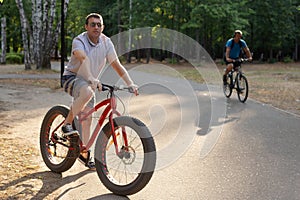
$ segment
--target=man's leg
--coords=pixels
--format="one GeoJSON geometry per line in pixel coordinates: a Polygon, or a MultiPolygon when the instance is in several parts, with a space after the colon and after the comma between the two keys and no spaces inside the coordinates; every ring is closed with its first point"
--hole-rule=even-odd
{"type": "MultiPolygon", "coordinates": [[[[89,115],[83,122],[82,120],[81,127],[82,128],[81,130],[82,132],[81,139],[84,146],[87,146],[88,142],[90,138],[91,127],[92,121],[92,115],[89,115]]],[[[95,169],[95,164],[91,157],[90,156],[90,150],[88,149],[83,149],[80,156],[79,155],[79,160],[85,164],[85,166],[91,169],[95,169]]],[[[83,115],[87,113],[91,110],[95,101],[91,100],[80,114],[80,115],[83,114],[83,115]],[[91,103],[92,101],[93,103],[91,103]]]]}
{"type": "MultiPolygon", "coordinates": [[[[89,140],[90,136],[91,127],[92,121],[92,115],[88,116],[84,121],[83,120],[81,124],[82,126],[82,136],[81,140],[82,140],[84,146],[86,146],[89,140]]],[[[92,108],[88,106],[86,106],[82,112],[80,113],[84,115],[85,114],[89,112],[92,108]]]]}
{"type": "Polygon", "coordinates": [[[225,86],[227,83],[227,74],[231,71],[233,67],[233,63],[228,63],[224,74],[223,77],[223,82],[225,86]]]}
{"type": "Polygon", "coordinates": [[[65,120],[64,125],[65,126],[68,124],[72,124],[74,117],[78,115],[83,109],[87,103],[92,97],[93,95],[93,91],[90,86],[87,85],[83,85],[80,89],[78,95],[79,96],[74,97],[74,101],[70,109],[70,111],[68,115],[65,120]]]}

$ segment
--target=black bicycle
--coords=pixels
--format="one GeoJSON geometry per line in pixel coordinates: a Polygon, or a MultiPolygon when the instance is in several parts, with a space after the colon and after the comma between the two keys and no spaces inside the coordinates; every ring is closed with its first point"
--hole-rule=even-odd
{"type": "Polygon", "coordinates": [[[238,62],[238,65],[231,70],[227,75],[227,84],[224,84],[223,86],[223,90],[226,97],[229,98],[231,95],[234,88],[237,92],[238,97],[239,101],[243,103],[247,100],[248,96],[249,88],[247,79],[245,75],[242,71],[241,68],[241,64],[246,61],[248,61],[248,59],[239,59],[234,61],[234,62],[238,62]]]}

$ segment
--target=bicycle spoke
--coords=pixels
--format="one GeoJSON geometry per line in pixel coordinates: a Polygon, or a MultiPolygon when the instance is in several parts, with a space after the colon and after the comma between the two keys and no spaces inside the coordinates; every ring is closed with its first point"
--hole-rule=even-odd
{"type": "Polygon", "coordinates": [[[77,146],[78,138],[67,138],[62,135],[61,127],[69,111],[68,107],[62,106],[54,106],[49,110],[44,118],[41,129],[40,134],[40,146],[43,159],[48,168],[57,173],[63,172],[69,169],[73,165],[77,158],[79,153],[77,146]]]}

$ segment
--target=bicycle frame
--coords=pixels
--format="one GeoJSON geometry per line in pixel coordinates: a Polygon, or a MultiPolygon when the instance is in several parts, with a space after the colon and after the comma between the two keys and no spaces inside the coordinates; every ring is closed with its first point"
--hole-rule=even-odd
{"type": "Polygon", "coordinates": [[[237,83],[237,80],[240,75],[241,73],[242,75],[241,66],[240,64],[239,66],[234,69],[234,68],[230,71],[230,75],[232,78],[230,79],[231,83],[230,82],[231,87],[237,89],[234,87],[237,83]],[[234,77],[234,72],[236,72],[236,74],[234,77]]]}
{"type": "MultiPolygon", "coordinates": [[[[111,132],[115,149],[117,155],[121,155],[118,149],[117,136],[116,136],[113,124],[113,115],[120,116],[122,115],[117,111],[116,106],[117,108],[117,102],[116,97],[112,89],[109,90],[110,93],[108,98],[103,100],[95,105],[89,112],[83,114],[79,114],[78,117],[78,121],[80,124],[95,112],[96,112],[101,108],[105,107],[95,127],[91,137],[90,138],[86,146],[83,146],[82,141],[80,143],[80,151],[82,151],[86,149],[90,149],[90,148],[93,144],[99,132],[103,126],[104,120],[108,117],[109,121],[112,126],[111,127],[111,132]]],[[[55,129],[52,134],[52,140],[54,140],[58,143],[64,146],[70,147],[56,140],[55,136],[54,138],[54,133],[58,130],[59,126],[60,128],[64,122],[63,120],[55,129]]],[[[122,135],[124,139],[124,146],[128,146],[127,134],[126,133],[124,129],[122,127],[122,135]]]]}
{"type": "MultiPolygon", "coordinates": [[[[104,121],[107,117],[108,116],[110,124],[112,125],[111,128],[111,132],[113,140],[115,147],[116,154],[119,155],[119,153],[117,141],[117,136],[116,136],[113,124],[113,115],[120,116],[122,115],[117,111],[116,106],[117,108],[117,102],[116,97],[113,91],[111,89],[110,92],[110,97],[104,100],[99,103],[92,109],[87,113],[82,115],[79,115],[79,121],[80,123],[85,120],[88,119],[86,118],[95,112],[96,112],[101,108],[105,106],[106,106],[99,119],[90,139],[89,140],[85,148],[83,148],[82,143],[81,141],[81,150],[88,149],[91,147],[103,125],[104,121]]],[[[124,145],[128,147],[128,142],[126,133],[124,129],[122,129],[122,135],[124,139],[124,145]]]]}

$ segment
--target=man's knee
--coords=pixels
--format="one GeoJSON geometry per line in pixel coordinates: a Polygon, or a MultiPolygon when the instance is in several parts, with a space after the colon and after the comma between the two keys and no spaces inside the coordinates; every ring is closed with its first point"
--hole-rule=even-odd
{"type": "Polygon", "coordinates": [[[227,65],[227,70],[230,71],[232,70],[233,66],[233,64],[231,63],[227,65]]]}
{"type": "Polygon", "coordinates": [[[89,101],[93,96],[94,95],[94,91],[89,87],[82,87],[80,91],[80,94],[81,98],[85,99],[85,101],[89,101]]]}

